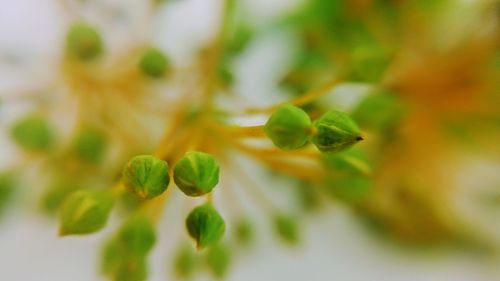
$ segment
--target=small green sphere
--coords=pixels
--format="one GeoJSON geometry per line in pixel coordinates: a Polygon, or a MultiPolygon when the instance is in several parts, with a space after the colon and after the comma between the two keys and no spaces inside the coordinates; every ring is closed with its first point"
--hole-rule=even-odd
{"type": "Polygon", "coordinates": [[[132,258],[141,259],[147,256],[147,255],[152,249],[156,241],[156,235],[154,227],[151,221],[146,217],[139,215],[137,215],[127,220],[120,230],[118,236],[118,240],[121,247],[126,255],[132,258]]]}
{"type": "Polygon", "coordinates": [[[62,206],[60,216],[60,235],[85,234],[92,233],[97,231],[104,227],[107,221],[114,202],[112,195],[109,192],[103,191],[78,190],[74,192],[66,198],[62,206]]]}
{"type": "Polygon", "coordinates": [[[11,128],[10,132],[16,143],[25,149],[33,151],[44,151],[48,150],[53,146],[55,137],[55,133],[52,127],[47,120],[39,116],[35,115],[29,115],[15,122],[11,128]]]}
{"type": "Polygon", "coordinates": [[[219,166],[215,159],[212,155],[206,153],[195,151],[191,151],[186,153],[182,159],[177,162],[174,168],[174,180],[176,184],[181,190],[185,194],[188,196],[200,196],[209,193],[218,184],[219,178],[219,166]]]}
{"type": "Polygon", "coordinates": [[[82,160],[91,163],[95,164],[100,162],[104,156],[107,144],[107,139],[103,132],[95,128],[91,127],[84,127],[79,130],[74,140],[73,146],[73,150],[78,157],[82,160]]]}
{"type": "Polygon", "coordinates": [[[84,23],[74,23],[70,28],[67,34],[66,41],[67,48],[67,52],[78,59],[84,61],[89,61],[94,59],[98,57],[102,53],[103,49],[103,44],[101,36],[95,28],[84,23]]]}
{"type": "Polygon", "coordinates": [[[353,120],[346,114],[338,111],[333,110],[326,113],[314,122],[313,125],[316,131],[312,139],[312,141],[321,152],[338,152],[347,149],[362,139],[359,128],[353,120]]]}
{"type": "Polygon", "coordinates": [[[223,219],[217,211],[213,208],[211,204],[207,203],[197,207],[191,211],[186,220],[186,227],[190,236],[197,241],[197,248],[201,249],[207,246],[213,245],[221,239],[225,231],[225,223],[223,219]]]}
{"type": "Polygon", "coordinates": [[[290,150],[299,148],[305,145],[309,138],[311,131],[311,121],[309,115],[301,109],[292,105],[284,105],[277,109],[271,116],[265,125],[264,130],[266,134],[277,147],[283,149],[290,150]]]}
{"type": "Polygon", "coordinates": [[[227,245],[221,244],[216,244],[208,249],[206,258],[206,262],[211,273],[216,277],[221,279],[226,275],[232,261],[232,257],[230,249],[227,245]]]}
{"type": "Polygon", "coordinates": [[[139,66],[142,72],[146,75],[152,78],[158,78],[163,76],[168,70],[170,64],[168,58],[159,50],[155,48],[151,48],[144,52],[140,60],[139,66]]]}
{"type": "Polygon", "coordinates": [[[299,227],[296,220],[293,217],[281,214],[279,214],[274,218],[275,230],[278,236],[285,242],[290,245],[295,245],[300,241],[299,232],[299,227]]]}
{"type": "Polygon", "coordinates": [[[132,158],[123,170],[123,183],[128,189],[142,199],[151,199],[163,193],[168,187],[170,180],[168,172],[168,163],[151,155],[140,155],[132,158]]]}

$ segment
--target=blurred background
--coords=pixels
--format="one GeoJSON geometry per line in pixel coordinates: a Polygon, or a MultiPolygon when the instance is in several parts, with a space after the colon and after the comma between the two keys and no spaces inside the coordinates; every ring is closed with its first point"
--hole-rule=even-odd
{"type": "MultiPolygon", "coordinates": [[[[221,87],[217,103],[229,109],[264,108],[296,97],[328,82],[333,73],[341,75],[342,82],[331,87],[313,103],[307,104],[313,114],[325,107],[350,112],[365,134],[366,142],[359,145],[370,157],[373,170],[371,195],[361,205],[334,192],[334,200],[305,215],[296,210],[299,204],[289,190],[298,184],[290,178],[273,174],[255,161],[237,153],[233,157],[262,190],[280,209],[293,209],[300,214],[301,243],[291,248],[275,237],[265,209],[239,190],[239,203],[255,224],[255,242],[250,249],[238,250],[224,280],[500,280],[500,147],[497,142],[500,138],[500,37],[499,32],[500,2],[493,0],[350,1],[306,0],[238,0],[233,19],[233,36],[246,38],[242,48],[230,54],[224,70],[230,72],[230,89],[221,87]],[[367,103],[370,97],[390,95],[389,99],[367,103]]],[[[125,150],[126,143],[112,145],[104,168],[82,172],[95,174],[93,178],[80,180],[83,184],[110,185],[116,178],[114,174],[132,152],[151,150],[158,141],[172,101],[190,90],[200,73],[190,74],[202,51],[217,36],[224,4],[222,0],[168,0],[164,1],[102,0],[61,1],[53,0],[0,0],[0,166],[4,171],[15,167],[21,182],[7,202],[1,202],[0,247],[0,280],[27,280],[106,280],[98,270],[102,243],[118,227],[121,214],[115,212],[105,230],[89,236],[59,238],[57,221],[43,211],[40,203],[54,174],[74,165],[61,158],[26,153],[13,141],[9,128],[21,117],[40,107],[58,129],[63,143],[71,138],[72,129],[78,125],[79,114],[95,115],[96,120],[119,120],[106,127],[110,131],[123,129],[124,135],[108,133],[122,141],[128,132],[139,136],[133,149],[125,150]],[[175,73],[165,84],[148,86],[147,90],[162,93],[134,103],[147,109],[136,118],[134,110],[111,103],[108,116],[96,114],[100,107],[68,93],[73,79],[65,65],[65,37],[70,23],[83,20],[97,26],[106,42],[106,64],[126,68],[128,63],[116,64],[135,48],[149,43],[167,53],[175,73]]],[[[150,257],[149,280],[173,280],[172,258],[185,233],[183,226],[187,200],[174,190],[158,226],[158,241],[150,257]]],[[[221,186],[213,198],[224,217],[231,217],[233,212],[221,186]]],[[[262,125],[268,116],[258,114],[234,120],[239,125],[262,125]]],[[[194,280],[213,280],[208,274],[194,275],[194,280]]]]}

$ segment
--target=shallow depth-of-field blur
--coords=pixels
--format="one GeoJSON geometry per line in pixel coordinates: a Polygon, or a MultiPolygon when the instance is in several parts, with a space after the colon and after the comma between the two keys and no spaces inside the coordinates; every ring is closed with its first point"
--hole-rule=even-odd
{"type": "Polygon", "coordinates": [[[200,258],[189,280],[311,280],[426,280],[500,281],[500,2],[496,0],[127,0],[0,0],[0,280],[25,281],[60,281],[129,280],[103,273],[103,245],[119,228],[123,220],[144,206],[155,205],[156,244],[148,257],[147,280],[182,280],[176,260],[179,249],[190,248],[200,258]],[[204,202],[205,197],[187,197],[171,184],[167,199],[152,204],[120,196],[105,228],[91,235],[59,236],[59,207],[73,189],[110,189],[120,182],[122,168],[133,155],[154,153],[169,162],[193,147],[214,154],[221,164],[221,177],[217,189],[205,198],[214,204],[227,222],[223,242],[232,255],[223,273],[214,275],[203,251],[197,252],[185,229],[184,221],[190,209],[204,202]],[[339,154],[321,154],[310,142],[295,152],[275,148],[261,129],[277,105],[288,102],[297,104],[314,120],[332,108],[347,113],[359,126],[363,140],[339,154]],[[85,65],[70,57],[67,36],[71,24],[85,21],[98,29],[104,43],[100,59],[85,65]],[[34,129],[19,138],[14,128],[19,119],[34,115],[44,117],[53,129],[51,149],[41,152],[29,141],[40,137],[34,129]],[[169,74],[161,78],[142,77],[136,66],[139,52],[152,45],[168,56],[169,74]],[[92,125],[105,135],[103,151],[86,153],[74,152],[75,132],[92,125]],[[253,237],[249,245],[239,246],[235,224],[241,219],[251,220],[253,237]],[[292,240],[275,227],[279,214],[295,220],[298,234],[292,240]],[[6,181],[6,174],[15,178],[11,187],[6,181]],[[164,132],[177,127],[167,137],[164,132]]]}

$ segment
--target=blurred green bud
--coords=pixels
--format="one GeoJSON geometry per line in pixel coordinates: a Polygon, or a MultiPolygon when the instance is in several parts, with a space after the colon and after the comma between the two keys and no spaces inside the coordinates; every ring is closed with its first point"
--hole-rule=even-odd
{"type": "Polygon", "coordinates": [[[352,114],[353,119],[363,128],[379,131],[390,129],[396,125],[400,121],[404,114],[403,106],[394,94],[384,91],[376,92],[368,95],[357,105],[352,114]]]}
{"type": "Polygon", "coordinates": [[[296,190],[297,200],[300,205],[304,211],[312,211],[317,210],[321,203],[320,193],[319,195],[316,189],[316,186],[309,182],[304,182],[302,181],[298,183],[296,190]]]}
{"type": "Polygon", "coordinates": [[[225,231],[225,223],[223,219],[218,212],[214,209],[210,203],[206,203],[197,207],[190,212],[186,220],[186,227],[190,236],[196,240],[198,249],[202,249],[203,248],[214,244],[219,241],[222,237],[225,231]]]}
{"type": "Polygon", "coordinates": [[[216,244],[208,249],[206,258],[206,262],[208,267],[215,277],[219,278],[223,278],[227,272],[231,264],[231,254],[230,250],[227,245],[220,244],[216,244]]]}
{"type": "Polygon", "coordinates": [[[101,272],[106,275],[111,276],[118,270],[118,267],[123,259],[119,243],[115,238],[108,240],[102,249],[101,256],[101,272]]]}
{"type": "Polygon", "coordinates": [[[49,213],[54,213],[59,209],[66,198],[76,189],[75,184],[65,181],[59,181],[51,185],[50,185],[43,195],[41,199],[41,205],[43,209],[49,213]]]}
{"type": "Polygon", "coordinates": [[[352,52],[351,63],[352,69],[351,78],[356,81],[373,82],[378,82],[382,77],[385,71],[389,65],[391,58],[391,53],[388,49],[378,46],[370,44],[365,44],[355,48],[352,52]]]}
{"type": "Polygon", "coordinates": [[[136,215],[131,218],[127,220],[120,230],[118,236],[118,240],[126,255],[135,258],[145,258],[152,249],[156,241],[156,235],[154,227],[151,221],[146,217],[140,215],[136,215]]]}
{"type": "Polygon", "coordinates": [[[230,69],[228,65],[221,65],[218,69],[218,74],[220,83],[225,87],[232,85],[234,82],[234,76],[230,69]]]}
{"type": "Polygon", "coordinates": [[[311,133],[311,121],[309,115],[301,109],[292,105],[283,105],[273,113],[265,125],[264,130],[266,134],[276,146],[282,149],[290,150],[299,148],[305,145],[309,138],[311,133]]]}
{"type": "Polygon", "coordinates": [[[351,204],[355,204],[363,202],[367,197],[372,189],[374,183],[368,178],[360,176],[356,176],[352,177],[331,178],[327,182],[329,190],[333,196],[343,201],[351,204]]]}
{"type": "Polygon", "coordinates": [[[47,120],[40,116],[34,115],[30,115],[16,121],[11,128],[10,132],[16,143],[25,149],[35,151],[45,151],[51,148],[53,145],[55,137],[55,133],[54,130],[47,120]]]}
{"type": "Polygon", "coordinates": [[[98,231],[106,225],[110,212],[113,206],[113,198],[111,193],[107,191],[101,191],[82,190],[74,192],[66,198],[62,206],[60,214],[60,235],[86,234],[98,231]]]}
{"type": "Polygon", "coordinates": [[[0,175],[0,215],[5,211],[14,193],[16,187],[16,183],[15,176],[13,173],[9,172],[1,172],[0,175]]]}
{"type": "Polygon", "coordinates": [[[338,152],[346,149],[363,139],[360,135],[359,129],[355,122],[346,114],[338,111],[333,110],[326,113],[314,122],[313,125],[316,131],[312,139],[312,141],[321,152],[338,152]]]}
{"type": "Polygon", "coordinates": [[[67,48],[67,52],[78,59],[84,61],[89,61],[95,58],[102,54],[103,48],[103,44],[101,36],[95,28],[84,23],[74,23],[70,28],[67,34],[66,41],[67,48]]]}
{"type": "Polygon", "coordinates": [[[193,276],[195,272],[198,262],[196,254],[192,248],[187,245],[182,245],[182,247],[178,249],[174,257],[173,264],[173,269],[176,276],[182,279],[187,279],[193,276]]]}
{"type": "Polygon", "coordinates": [[[237,221],[234,225],[235,229],[235,236],[236,240],[240,245],[247,246],[251,244],[254,238],[255,233],[253,227],[251,223],[248,219],[242,218],[237,221]]]}
{"type": "Polygon", "coordinates": [[[298,244],[300,239],[299,234],[299,228],[296,219],[286,215],[278,214],[274,219],[274,227],[277,234],[283,241],[291,245],[298,244]]]}
{"type": "Polygon", "coordinates": [[[107,141],[106,137],[103,132],[95,128],[91,127],[84,127],[79,130],[74,140],[73,146],[73,150],[78,157],[83,160],[92,163],[99,163],[102,159],[104,155],[107,145],[107,141]]]}
{"type": "Polygon", "coordinates": [[[123,170],[123,182],[128,189],[142,199],[151,199],[163,193],[167,188],[170,181],[170,177],[168,173],[168,163],[151,155],[140,155],[132,158],[123,170]]]}
{"type": "Polygon", "coordinates": [[[219,166],[215,159],[212,155],[206,153],[195,151],[191,151],[186,153],[182,159],[177,162],[174,168],[174,181],[183,193],[189,196],[200,196],[211,192],[214,187],[218,184],[219,178],[219,166]]]}
{"type": "Polygon", "coordinates": [[[143,281],[147,280],[148,275],[148,271],[147,264],[145,259],[134,259],[130,260],[125,260],[120,263],[117,268],[113,280],[116,281],[143,281]]]}
{"type": "Polygon", "coordinates": [[[338,174],[340,173],[354,175],[366,175],[370,173],[372,169],[365,154],[360,150],[356,148],[351,148],[342,152],[333,154],[334,153],[328,153],[322,154],[322,161],[324,166],[327,170],[338,174]]]}
{"type": "Polygon", "coordinates": [[[170,63],[167,57],[158,49],[154,48],[150,48],[143,53],[140,59],[139,66],[142,73],[152,78],[158,78],[164,76],[169,69],[170,63]]]}

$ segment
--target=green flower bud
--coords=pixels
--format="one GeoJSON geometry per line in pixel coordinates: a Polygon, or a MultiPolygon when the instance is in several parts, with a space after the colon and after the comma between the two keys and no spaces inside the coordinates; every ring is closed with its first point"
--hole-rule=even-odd
{"type": "Polygon", "coordinates": [[[107,145],[107,141],[106,137],[103,132],[95,128],[89,127],[85,127],[80,129],[75,138],[73,146],[73,150],[78,157],[83,160],[92,163],[99,163],[102,159],[107,145]]]}
{"type": "Polygon", "coordinates": [[[98,231],[106,225],[108,217],[113,205],[113,198],[110,192],[104,191],[99,191],[81,190],[72,193],[64,202],[61,209],[60,218],[60,235],[86,234],[98,231]]]}
{"type": "Polygon", "coordinates": [[[43,209],[49,213],[55,213],[60,207],[68,196],[76,190],[75,185],[66,181],[59,181],[51,185],[50,185],[43,195],[41,201],[41,205],[43,209]]]}
{"type": "Polygon", "coordinates": [[[96,29],[84,23],[74,23],[70,28],[67,34],[66,41],[67,48],[67,52],[78,59],[84,61],[89,61],[96,58],[101,54],[103,50],[103,46],[102,39],[100,35],[96,29]]]}
{"type": "Polygon", "coordinates": [[[218,184],[219,178],[219,166],[215,159],[212,155],[206,153],[195,151],[191,151],[186,153],[182,159],[177,162],[174,168],[174,180],[176,184],[181,190],[185,194],[189,196],[200,196],[209,193],[218,184]]]}
{"type": "Polygon", "coordinates": [[[182,279],[187,279],[191,277],[194,273],[197,266],[198,262],[196,254],[192,248],[187,245],[182,245],[176,253],[174,259],[173,269],[176,276],[182,279]]]}
{"type": "Polygon", "coordinates": [[[148,269],[147,264],[145,259],[134,259],[130,260],[125,260],[121,262],[116,270],[113,280],[118,281],[143,281],[147,280],[148,274],[148,269]]]}
{"type": "Polygon", "coordinates": [[[225,223],[223,219],[218,212],[214,209],[210,203],[207,203],[197,207],[191,211],[186,220],[186,225],[189,235],[196,240],[198,249],[201,249],[207,246],[212,245],[218,241],[223,235],[225,231],[225,223]]]}
{"type": "Polygon", "coordinates": [[[284,105],[277,109],[271,116],[265,125],[264,130],[266,134],[277,147],[287,150],[297,149],[305,145],[310,136],[311,130],[311,121],[309,115],[301,109],[292,105],[284,105]]]}
{"type": "Polygon", "coordinates": [[[338,111],[333,110],[326,113],[314,122],[313,125],[316,131],[312,139],[312,141],[321,152],[338,152],[350,147],[362,139],[359,129],[355,122],[346,114],[338,111]]]}
{"type": "Polygon", "coordinates": [[[168,187],[170,180],[168,172],[168,163],[150,155],[140,155],[132,158],[123,170],[123,182],[128,189],[142,199],[151,199],[163,193],[168,187]]]}
{"type": "Polygon", "coordinates": [[[369,82],[377,82],[381,79],[391,60],[391,51],[385,48],[378,46],[370,44],[365,44],[356,48],[352,52],[351,62],[352,68],[352,72],[350,76],[351,80],[369,82]]]}
{"type": "Polygon", "coordinates": [[[235,236],[236,240],[240,245],[247,246],[251,244],[254,238],[254,231],[253,227],[251,223],[248,219],[240,219],[234,224],[235,226],[235,236]]]}
{"type": "Polygon", "coordinates": [[[19,145],[25,149],[35,151],[45,151],[51,148],[54,142],[55,134],[53,129],[46,119],[36,115],[30,115],[15,122],[11,128],[11,135],[17,143],[19,145]]]}
{"type": "Polygon", "coordinates": [[[400,121],[404,114],[404,109],[401,103],[394,94],[383,91],[370,94],[361,101],[354,110],[352,114],[353,119],[363,128],[379,131],[390,129],[394,127],[400,121]]]}
{"type": "Polygon", "coordinates": [[[142,258],[146,257],[153,247],[156,241],[156,236],[154,227],[151,222],[147,217],[137,215],[129,219],[122,227],[119,232],[118,236],[118,240],[126,255],[135,258],[142,258]]]}
{"type": "Polygon", "coordinates": [[[220,244],[216,244],[208,249],[206,260],[208,267],[215,277],[219,278],[223,278],[227,272],[231,264],[231,254],[230,250],[227,246],[220,244]]]}
{"type": "Polygon", "coordinates": [[[362,175],[366,175],[370,173],[372,169],[365,154],[360,150],[355,148],[351,148],[347,150],[340,153],[332,154],[334,153],[328,153],[322,154],[322,160],[324,165],[327,170],[337,174],[362,175]]]}
{"type": "Polygon", "coordinates": [[[304,211],[313,211],[319,208],[321,204],[321,200],[320,195],[313,184],[309,182],[304,182],[302,181],[297,184],[296,192],[298,204],[302,207],[304,211]]]}
{"type": "Polygon", "coordinates": [[[277,215],[274,220],[275,230],[279,237],[285,242],[291,245],[294,245],[298,243],[300,239],[299,234],[299,228],[295,219],[291,217],[283,215],[277,215]]]}
{"type": "Polygon", "coordinates": [[[372,181],[368,178],[359,176],[352,177],[348,177],[334,178],[328,180],[327,185],[328,189],[334,197],[339,199],[347,203],[354,204],[360,203],[364,201],[367,197],[372,189],[373,185],[372,181]]]}
{"type": "Polygon", "coordinates": [[[158,78],[164,75],[169,69],[170,64],[168,58],[159,50],[154,48],[150,48],[144,52],[140,60],[139,66],[142,72],[146,75],[152,78],[158,78]]]}
{"type": "Polygon", "coordinates": [[[9,172],[3,172],[1,173],[0,174],[0,216],[5,211],[14,193],[16,185],[16,181],[14,176],[15,175],[9,172]]]}
{"type": "Polygon", "coordinates": [[[119,244],[117,240],[113,238],[106,242],[102,250],[101,255],[101,260],[100,264],[102,273],[108,276],[111,276],[117,271],[120,264],[123,259],[121,250],[119,244]]]}

